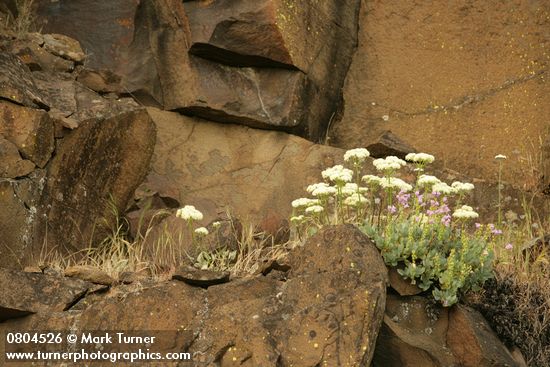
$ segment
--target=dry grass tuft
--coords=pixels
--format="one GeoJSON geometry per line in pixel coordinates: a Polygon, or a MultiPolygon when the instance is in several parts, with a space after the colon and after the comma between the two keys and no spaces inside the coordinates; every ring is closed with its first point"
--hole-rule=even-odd
{"type": "Polygon", "coordinates": [[[509,347],[516,346],[521,350],[529,366],[550,367],[550,218],[540,216],[534,211],[530,201],[524,200],[524,214],[521,219],[507,223],[504,232],[496,246],[495,278],[485,283],[482,291],[473,297],[472,305],[482,312],[499,336],[509,347]]]}
{"type": "Polygon", "coordinates": [[[13,17],[8,14],[6,21],[6,28],[11,29],[15,33],[18,38],[28,33],[36,30],[37,19],[35,11],[35,0],[16,0],[15,3],[17,11],[17,16],[13,17]]]}
{"type": "MultiPolygon", "coordinates": [[[[189,236],[185,236],[186,226],[183,222],[180,232],[174,233],[162,219],[174,214],[166,210],[159,210],[146,224],[141,217],[139,227],[144,226],[145,231],[137,230],[138,236],[132,240],[127,233],[128,224],[117,215],[116,210],[111,204],[112,217],[117,218],[111,226],[106,219],[100,224],[100,231],[107,234],[99,245],[89,247],[79,252],[64,257],[56,250],[42,251],[36,265],[50,268],[62,272],[71,265],[87,265],[95,267],[107,273],[114,279],[118,279],[122,272],[147,272],[153,279],[160,280],[169,279],[176,269],[183,264],[196,264],[196,255],[203,251],[214,259],[208,265],[208,269],[229,271],[233,277],[241,277],[257,275],[268,265],[285,257],[289,249],[288,244],[275,244],[273,236],[257,230],[255,225],[248,223],[244,224],[227,214],[231,225],[230,235],[236,244],[235,257],[229,258],[220,256],[230,252],[225,248],[219,246],[210,250],[201,249],[201,243],[195,243],[195,251],[191,254],[186,251],[191,247],[184,241],[190,241],[189,236]],[[153,231],[155,240],[150,241],[153,231]]],[[[215,238],[216,233],[210,234],[215,238]]]]}

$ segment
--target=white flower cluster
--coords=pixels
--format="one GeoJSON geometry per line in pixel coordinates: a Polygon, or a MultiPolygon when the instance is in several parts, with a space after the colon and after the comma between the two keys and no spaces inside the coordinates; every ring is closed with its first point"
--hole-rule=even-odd
{"type": "Polygon", "coordinates": [[[328,196],[333,195],[337,193],[337,189],[334,187],[324,182],[319,183],[313,184],[308,186],[306,190],[308,192],[312,195],[318,197],[328,196]]]}
{"type": "Polygon", "coordinates": [[[363,148],[356,148],[354,149],[348,150],[344,155],[344,160],[347,162],[363,162],[366,158],[370,156],[370,152],[367,149],[363,148]]]}
{"type": "Polygon", "coordinates": [[[205,236],[209,234],[209,231],[204,227],[199,227],[194,230],[195,233],[199,235],[205,236]]]}
{"type": "Polygon", "coordinates": [[[395,156],[389,156],[385,158],[374,159],[373,164],[377,170],[382,171],[390,171],[397,170],[406,165],[405,161],[395,156]]]}
{"type": "Polygon", "coordinates": [[[477,218],[479,217],[478,213],[474,211],[472,207],[465,205],[463,205],[463,206],[457,209],[453,212],[452,216],[459,219],[464,219],[477,218]]]}
{"type": "Polygon", "coordinates": [[[368,202],[367,198],[362,195],[355,194],[346,198],[343,203],[344,205],[349,206],[356,207],[360,205],[365,204],[368,202]]]}
{"type": "Polygon", "coordinates": [[[196,220],[198,221],[203,219],[203,214],[194,207],[194,206],[191,205],[187,205],[182,208],[178,209],[176,213],[176,216],[185,220],[196,220]]]}
{"type": "Polygon", "coordinates": [[[425,153],[410,153],[406,155],[405,159],[408,161],[418,163],[426,164],[431,163],[435,160],[435,156],[425,153]]]}
{"type": "Polygon", "coordinates": [[[448,194],[452,194],[456,192],[454,188],[448,185],[447,183],[443,182],[438,182],[440,183],[435,183],[432,187],[432,192],[439,192],[439,193],[447,195],[448,194]]]}
{"type": "Polygon", "coordinates": [[[305,213],[309,214],[310,213],[319,213],[323,211],[324,210],[323,206],[317,205],[312,205],[314,206],[310,206],[305,209],[305,213]]]}
{"type": "Polygon", "coordinates": [[[405,192],[411,191],[413,187],[409,184],[403,180],[398,178],[392,177],[388,177],[390,178],[383,178],[380,183],[383,188],[397,188],[405,192]]]}
{"type": "Polygon", "coordinates": [[[430,175],[429,175],[424,174],[420,175],[417,181],[417,184],[420,186],[430,186],[441,183],[441,182],[437,177],[430,175]]]}
{"type": "Polygon", "coordinates": [[[323,171],[322,172],[322,177],[331,181],[336,182],[348,182],[352,181],[353,171],[349,169],[345,168],[341,165],[336,165],[323,171]]]}
{"type": "Polygon", "coordinates": [[[499,161],[502,160],[506,160],[507,158],[507,156],[500,154],[499,154],[495,156],[495,160],[499,161]]]}
{"type": "Polygon", "coordinates": [[[361,180],[367,183],[370,184],[380,185],[383,178],[373,175],[364,175],[361,180]]]}
{"type": "Polygon", "coordinates": [[[306,207],[319,204],[319,200],[315,199],[304,198],[301,198],[293,200],[291,204],[293,208],[297,208],[306,207]]]}
{"type": "Polygon", "coordinates": [[[364,193],[368,191],[368,189],[364,187],[359,187],[357,184],[353,183],[347,183],[342,187],[341,191],[344,196],[350,196],[358,193],[364,193]]]}
{"type": "Polygon", "coordinates": [[[457,181],[456,181],[452,183],[451,186],[457,193],[463,193],[468,192],[474,189],[474,185],[470,183],[465,183],[457,181]]]}

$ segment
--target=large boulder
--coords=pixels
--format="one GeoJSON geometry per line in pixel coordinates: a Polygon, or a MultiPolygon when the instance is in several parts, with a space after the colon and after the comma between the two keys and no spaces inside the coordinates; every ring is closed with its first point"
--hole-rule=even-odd
{"type": "Polygon", "coordinates": [[[291,131],[315,140],[323,139],[328,125],[335,115],[341,101],[341,89],[356,42],[358,0],[348,1],[345,5],[333,0],[315,4],[305,1],[294,4],[279,0],[202,2],[198,1],[184,2],[172,0],[140,1],[124,1],[114,9],[109,1],[99,1],[91,11],[87,2],[62,0],[55,3],[40,1],[39,11],[46,31],[65,34],[80,40],[89,57],[80,80],[96,90],[123,93],[131,92],[144,103],[150,104],[215,121],[237,123],[250,126],[291,131]],[[106,26],[98,32],[95,26],[98,22],[106,26]]]}
{"type": "Polygon", "coordinates": [[[306,194],[305,188],[310,184],[321,180],[321,170],[343,161],[344,150],[315,144],[304,139],[281,132],[260,130],[234,125],[213,123],[149,107],[149,113],[157,127],[157,142],[150,172],[139,190],[149,196],[157,195],[163,198],[172,198],[181,205],[193,204],[205,214],[204,224],[229,209],[233,215],[260,224],[272,223],[273,230],[280,227],[291,213],[291,201],[306,194]]]}
{"type": "MultiPolygon", "coordinates": [[[[0,324],[0,331],[19,330],[69,330],[77,334],[90,329],[97,335],[114,330],[157,337],[155,343],[146,347],[152,352],[189,352],[193,357],[193,366],[234,365],[256,367],[294,366],[311,367],[322,365],[335,366],[368,366],[371,361],[378,330],[383,318],[387,277],[384,263],[374,245],[354,226],[327,227],[291,254],[293,268],[286,282],[267,276],[242,279],[202,289],[175,280],[154,285],[121,286],[104,295],[88,296],[72,308],[70,312],[41,312],[27,317],[11,320],[0,324]]],[[[115,344],[102,346],[81,344],[76,346],[91,352],[101,347],[103,351],[128,351],[128,345],[115,344]]],[[[163,361],[163,366],[176,366],[177,362],[163,361]]],[[[4,352],[6,345],[1,343],[0,352],[4,352]]],[[[64,344],[56,348],[70,348],[64,344]]]]}
{"type": "MultiPolygon", "coordinates": [[[[75,81],[76,73],[54,71],[59,58],[75,63],[81,62],[83,57],[77,42],[60,35],[27,35],[29,42],[52,57],[26,63],[10,52],[0,52],[0,194],[0,204],[4,209],[0,215],[0,267],[17,267],[41,261],[54,249],[74,252],[95,243],[92,234],[101,235],[98,229],[102,221],[113,219],[114,211],[123,213],[135,190],[147,173],[155,142],[155,127],[145,110],[128,98],[106,99],[75,81]],[[27,65],[35,65],[33,73],[27,65]]],[[[21,45],[22,39],[2,38],[0,46],[4,49],[14,51],[21,45]]]]}
{"type": "Polygon", "coordinates": [[[496,179],[499,165],[493,160],[496,154],[505,154],[509,159],[504,163],[503,180],[528,189],[538,189],[542,169],[540,141],[549,136],[548,125],[550,85],[548,75],[550,37],[547,31],[550,26],[548,1],[535,5],[521,0],[505,1],[463,2],[424,2],[414,5],[407,1],[371,2],[363,1],[360,13],[358,47],[345,82],[343,118],[335,124],[330,136],[333,145],[347,148],[375,143],[380,134],[389,130],[416,149],[434,154],[442,165],[472,177],[496,179]]]}
{"type": "Polygon", "coordinates": [[[70,279],[61,277],[27,273],[0,268],[0,322],[13,318],[21,317],[30,314],[40,312],[44,313],[65,311],[82,297],[85,295],[86,291],[90,288],[91,284],[83,281],[70,279]]]}
{"type": "Polygon", "coordinates": [[[23,157],[31,161],[39,167],[43,168],[49,160],[54,150],[54,121],[46,111],[21,106],[17,104],[8,102],[0,101],[0,135],[17,147],[23,157]]]}
{"type": "Polygon", "coordinates": [[[102,219],[112,223],[113,215],[124,211],[136,188],[147,174],[155,142],[155,128],[146,111],[142,109],[124,112],[105,119],[93,119],[85,121],[76,129],[67,134],[48,167],[43,190],[37,205],[39,217],[49,218],[36,225],[35,238],[48,238],[48,247],[76,251],[89,246],[92,235],[104,234],[101,230],[102,219]]]}
{"type": "Polygon", "coordinates": [[[12,54],[7,52],[0,52],[0,98],[22,105],[36,108],[40,107],[47,108],[47,106],[35,85],[29,69],[19,58],[12,54]]]}
{"type": "Polygon", "coordinates": [[[388,295],[384,320],[377,343],[374,357],[373,366],[387,367],[398,366],[431,366],[435,367],[460,366],[466,367],[519,366],[503,343],[498,339],[485,320],[477,311],[460,305],[455,306],[450,309],[444,308],[421,296],[402,297],[395,295],[388,295]]]}

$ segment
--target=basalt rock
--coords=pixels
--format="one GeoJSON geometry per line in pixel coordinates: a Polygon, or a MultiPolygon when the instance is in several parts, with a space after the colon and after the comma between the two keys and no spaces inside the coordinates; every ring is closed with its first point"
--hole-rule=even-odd
{"type": "Polygon", "coordinates": [[[131,93],[143,103],[181,112],[214,121],[236,123],[256,127],[287,130],[317,141],[324,138],[326,129],[336,113],[341,99],[341,89],[356,42],[357,11],[360,1],[354,0],[343,4],[332,0],[313,4],[307,1],[291,2],[281,0],[201,2],[197,1],[185,2],[170,0],[145,1],[129,0],[123,2],[115,8],[107,1],[96,2],[92,10],[86,1],[61,0],[55,4],[40,0],[38,13],[45,22],[44,31],[65,34],[78,39],[89,56],[81,81],[93,89],[101,92],[131,93]],[[97,23],[102,24],[102,30],[97,30],[97,23]]]}
{"type": "Polygon", "coordinates": [[[18,149],[23,157],[31,161],[38,166],[43,168],[50,158],[54,149],[54,123],[46,111],[26,107],[16,104],[0,100],[0,135],[15,145],[18,149]]]}
{"type": "Polygon", "coordinates": [[[70,251],[77,251],[87,246],[93,233],[101,236],[101,219],[112,220],[113,211],[123,212],[136,187],[146,175],[155,140],[155,129],[145,110],[134,110],[103,119],[94,119],[85,121],[76,129],[67,133],[48,167],[46,182],[37,206],[40,217],[47,217],[48,221],[41,222],[36,228],[35,238],[48,237],[48,246],[53,246],[70,251]]]}
{"type": "Polygon", "coordinates": [[[83,281],[50,276],[39,274],[35,274],[3,269],[0,268],[0,322],[13,318],[20,317],[33,313],[42,312],[46,313],[51,312],[60,312],[65,310],[81,297],[87,291],[91,284],[83,281]]]}
{"type": "Polygon", "coordinates": [[[506,366],[513,367],[518,365],[504,344],[500,342],[483,317],[475,310],[461,306],[455,306],[449,309],[435,304],[425,298],[418,296],[400,297],[396,295],[388,295],[385,317],[378,339],[374,357],[373,366],[427,366],[440,367],[454,366],[473,367],[506,366]]]}
{"type": "Polygon", "coordinates": [[[385,131],[390,130],[414,148],[435,155],[437,165],[447,167],[472,177],[496,180],[499,165],[493,160],[496,154],[508,155],[502,175],[502,180],[521,188],[534,191],[540,189],[541,164],[535,164],[534,171],[526,167],[525,156],[540,156],[543,150],[538,142],[547,140],[549,135],[547,117],[550,113],[548,71],[550,56],[548,52],[549,38],[546,30],[550,28],[549,3],[533,7],[529,2],[514,0],[506,2],[493,1],[462,3],[418,3],[414,5],[406,1],[374,2],[362,1],[359,24],[358,45],[344,85],[344,102],[342,119],[334,122],[330,137],[333,145],[345,148],[371,145],[385,131]]]}
{"type": "Polygon", "coordinates": [[[5,52],[0,52],[0,99],[4,99],[24,106],[36,108],[46,108],[48,107],[40,93],[37,89],[29,69],[21,60],[11,53],[5,52]]]}
{"type": "MultiPolygon", "coordinates": [[[[370,365],[378,328],[382,320],[387,279],[384,263],[374,245],[357,229],[351,226],[339,226],[324,229],[292,254],[294,268],[286,282],[263,276],[237,280],[203,289],[177,281],[114,287],[107,293],[86,296],[68,312],[42,312],[22,318],[0,323],[0,332],[15,330],[71,330],[74,334],[91,329],[98,335],[105,335],[105,331],[117,330],[158,337],[153,345],[148,346],[151,352],[189,352],[193,357],[193,366],[232,365],[272,367],[281,366],[315,367],[320,365],[337,366],[370,365]],[[321,256],[327,251],[330,256],[321,256]]],[[[104,344],[102,351],[118,351],[129,346],[115,344],[111,345],[104,344]]],[[[94,345],[77,344],[78,348],[93,350],[94,345]]],[[[163,366],[177,366],[177,361],[163,361],[163,366]]],[[[0,353],[4,353],[5,343],[0,343],[0,353]]],[[[97,362],[101,366],[112,362],[97,362]]]]}
{"type": "MultiPolygon", "coordinates": [[[[290,201],[304,195],[306,186],[322,179],[320,173],[326,167],[342,163],[344,151],[340,149],[314,144],[304,139],[281,132],[259,130],[241,126],[214,123],[180,115],[176,113],[149,108],[149,113],[157,127],[157,142],[151,170],[139,191],[166,198],[172,198],[182,205],[194,205],[206,215],[200,225],[204,226],[215,220],[229,208],[232,214],[238,218],[247,218],[264,229],[282,228],[291,213],[290,201]]],[[[177,232],[183,225],[174,218],[173,231],[177,232]]]]}
{"type": "Polygon", "coordinates": [[[15,178],[27,175],[32,172],[35,167],[34,163],[28,160],[22,158],[16,146],[11,142],[0,136],[0,178],[15,178]]]}

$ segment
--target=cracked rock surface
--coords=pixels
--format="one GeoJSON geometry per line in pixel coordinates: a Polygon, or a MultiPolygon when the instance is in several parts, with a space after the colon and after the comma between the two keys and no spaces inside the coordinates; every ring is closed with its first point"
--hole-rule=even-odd
{"type": "Polygon", "coordinates": [[[493,158],[498,154],[508,155],[503,180],[522,188],[534,190],[550,183],[547,176],[541,183],[542,162],[534,163],[535,173],[526,176],[525,157],[540,154],[540,145],[550,134],[548,127],[550,85],[549,81],[550,47],[550,5],[547,1],[534,4],[519,0],[504,2],[440,3],[436,4],[419,1],[363,2],[360,12],[358,44],[344,87],[344,112],[342,120],[335,123],[330,134],[332,145],[348,148],[372,144],[382,132],[389,130],[416,149],[434,154],[439,163],[471,177],[496,179],[498,167],[493,158]]]}
{"type": "Polygon", "coordinates": [[[190,352],[193,356],[192,366],[211,366],[228,365],[273,367],[292,366],[312,367],[326,364],[332,366],[368,366],[372,358],[378,329],[382,321],[385,304],[387,277],[385,266],[374,244],[354,226],[326,227],[302,247],[294,248],[292,266],[287,281],[261,276],[237,280],[205,289],[176,281],[145,285],[120,286],[103,295],[94,295],[84,307],[77,305],[66,312],[56,309],[0,323],[0,331],[17,330],[138,330],[172,331],[161,335],[155,345],[155,351],[190,352]],[[318,255],[327,252],[328,257],[318,255]]]}

